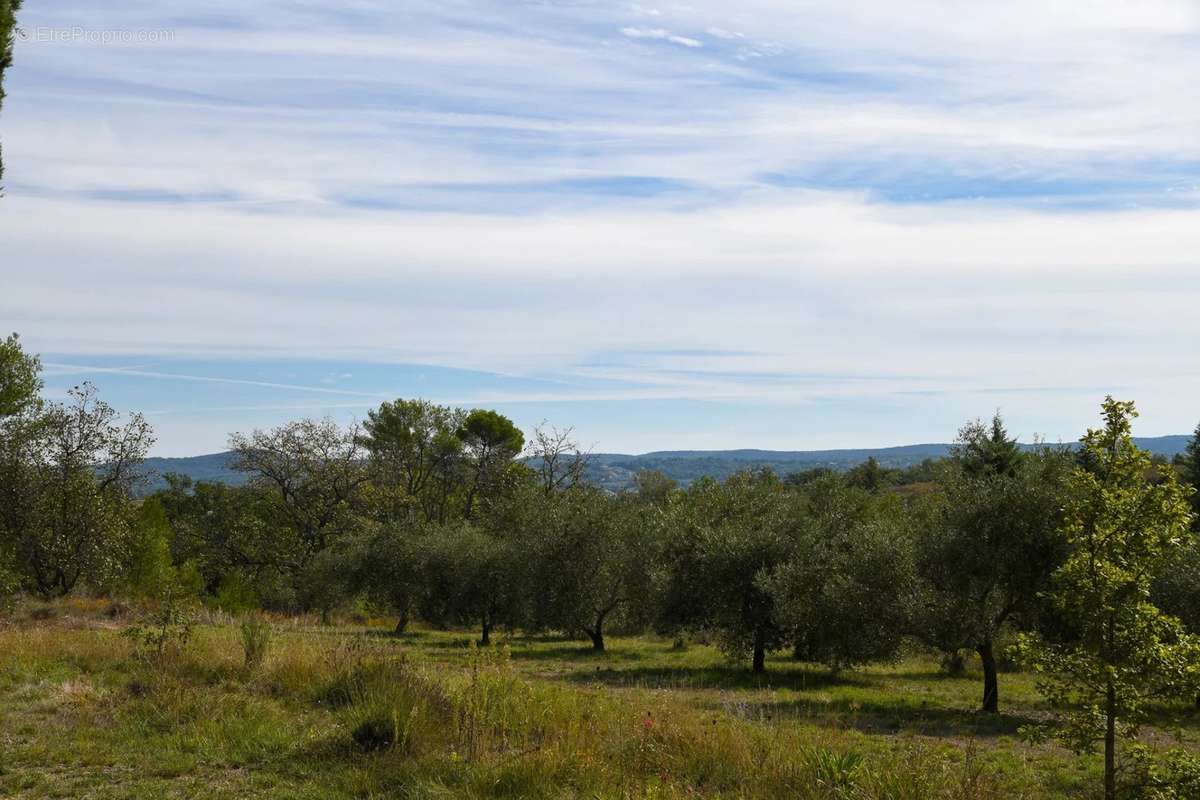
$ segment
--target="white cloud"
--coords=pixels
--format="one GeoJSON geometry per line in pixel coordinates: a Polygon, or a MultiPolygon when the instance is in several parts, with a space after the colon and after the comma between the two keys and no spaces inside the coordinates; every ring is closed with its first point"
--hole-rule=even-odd
{"type": "Polygon", "coordinates": [[[708,34],[718,38],[727,40],[740,39],[744,38],[744,34],[737,31],[732,31],[719,27],[711,26],[705,29],[708,34]]]}
{"type": "Polygon", "coordinates": [[[620,32],[627,37],[637,39],[649,39],[662,40],[692,48],[698,48],[703,46],[702,42],[693,38],[676,35],[665,29],[655,28],[623,27],[620,32]]]}

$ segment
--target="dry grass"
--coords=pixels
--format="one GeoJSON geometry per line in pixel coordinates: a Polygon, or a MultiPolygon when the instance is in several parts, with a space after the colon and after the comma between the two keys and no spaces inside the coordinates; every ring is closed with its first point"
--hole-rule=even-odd
{"type": "Polygon", "coordinates": [[[310,797],[851,798],[1088,798],[1095,783],[1096,765],[1054,749],[1029,747],[1016,737],[1017,726],[1045,712],[1025,675],[1002,675],[1007,713],[996,719],[974,713],[976,678],[942,676],[932,659],[922,658],[837,676],[777,657],[766,677],[756,677],[703,645],[675,651],[667,641],[614,638],[610,652],[598,656],[569,641],[519,638],[483,651],[469,646],[470,634],[424,631],[394,638],[381,626],[322,627],[308,620],[274,620],[271,645],[261,665],[247,666],[238,623],[214,616],[170,662],[156,666],[137,662],[102,602],[66,605],[38,621],[25,617],[0,632],[0,797],[310,797]]]}

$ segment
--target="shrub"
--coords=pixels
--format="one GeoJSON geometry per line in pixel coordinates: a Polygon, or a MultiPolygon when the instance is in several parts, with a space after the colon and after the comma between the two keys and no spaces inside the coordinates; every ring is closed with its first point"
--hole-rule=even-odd
{"type": "Polygon", "coordinates": [[[260,602],[257,593],[251,584],[239,572],[234,572],[227,575],[222,579],[212,604],[220,610],[232,615],[245,614],[259,608],[260,602]]]}
{"type": "Polygon", "coordinates": [[[191,638],[196,619],[190,609],[185,606],[174,587],[168,589],[156,609],[149,617],[126,628],[121,634],[133,643],[137,657],[155,664],[162,664],[169,654],[184,647],[191,638]]]}
{"type": "Polygon", "coordinates": [[[148,499],[141,504],[134,519],[131,531],[124,582],[129,592],[138,597],[152,598],[161,595],[168,583],[174,579],[175,573],[170,551],[171,528],[164,507],[157,499],[148,499]]]}

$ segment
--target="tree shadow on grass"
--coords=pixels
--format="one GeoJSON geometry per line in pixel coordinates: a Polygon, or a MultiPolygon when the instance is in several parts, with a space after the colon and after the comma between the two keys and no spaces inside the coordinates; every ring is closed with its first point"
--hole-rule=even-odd
{"type": "Polygon", "coordinates": [[[642,661],[646,658],[646,654],[636,650],[613,650],[597,651],[589,644],[575,640],[564,640],[562,644],[547,646],[529,647],[519,646],[512,649],[511,655],[514,660],[539,661],[550,661],[570,664],[596,662],[608,662],[613,663],[642,661]]]}
{"type": "Polygon", "coordinates": [[[757,674],[743,666],[730,664],[695,667],[638,667],[626,668],[597,666],[591,671],[578,671],[564,677],[570,682],[586,685],[601,685],[612,688],[636,688],[702,690],[742,690],[787,689],[796,691],[817,690],[834,686],[869,686],[869,680],[851,673],[833,674],[827,671],[798,668],[757,674]]]}
{"type": "Polygon", "coordinates": [[[434,644],[428,641],[432,636],[431,632],[420,630],[410,630],[398,634],[394,629],[374,628],[360,631],[355,635],[373,639],[379,639],[402,642],[416,642],[434,644]]]}
{"type": "Polygon", "coordinates": [[[861,701],[800,698],[795,701],[731,704],[712,703],[713,708],[721,708],[738,716],[768,721],[799,720],[851,729],[870,734],[909,734],[945,738],[990,738],[1018,736],[1022,726],[1040,723],[1042,719],[1022,713],[987,714],[973,709],[938,706],[923,700],[916,703],[899,698],[895,701],[861,701]]]}

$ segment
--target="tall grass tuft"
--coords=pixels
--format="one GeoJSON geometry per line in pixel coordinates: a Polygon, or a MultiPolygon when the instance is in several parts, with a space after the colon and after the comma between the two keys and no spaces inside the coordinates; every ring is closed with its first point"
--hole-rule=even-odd
{"type": "Polygon", "coordinates": [[[326,704],[341,708],[341,713],[354,743],[363,751],[397,751],[408,756],[451,746],[453,737],[453,705],[440,683],[403,656],[396,657],[360,651],[353,663],[343,664],[323,694],[326,704]]]}
{"type": "Polygon", "coordinates": [[[257,670],[265,661],[269,651],[273,635],[270,624],[261,615],[251,614],[244,617],[240,624],[240,631],[243,650],[245,667],[249,670],[257,670]]]}

